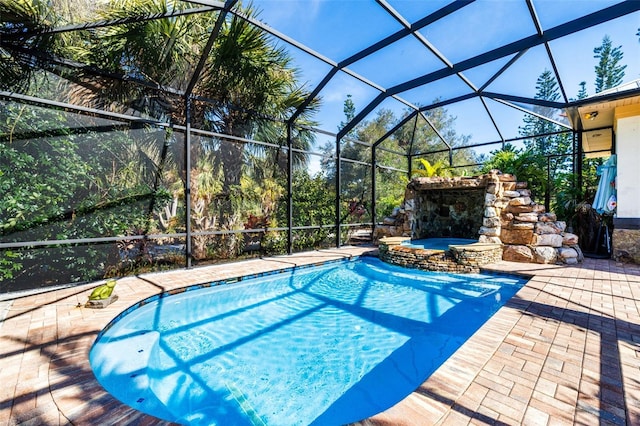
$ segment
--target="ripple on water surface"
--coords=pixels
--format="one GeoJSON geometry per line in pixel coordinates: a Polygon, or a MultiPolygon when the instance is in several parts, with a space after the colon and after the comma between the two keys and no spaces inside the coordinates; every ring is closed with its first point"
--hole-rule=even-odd
{"type": "Polygon", "coordinates": [[[161,299],[143,306],[124,316],[103,334],[91,350],[91,362],[98,379],[109,392],[134,408],[168,420],[191,424],[343,424],[370,416],[393,405],[417,387],[487,319],[522,286],[523,280],[486,275],[458,275],[411,271],[381,263],[376,259],[364,259],[269,276],[236,284],[192,291],[161,299]]]}

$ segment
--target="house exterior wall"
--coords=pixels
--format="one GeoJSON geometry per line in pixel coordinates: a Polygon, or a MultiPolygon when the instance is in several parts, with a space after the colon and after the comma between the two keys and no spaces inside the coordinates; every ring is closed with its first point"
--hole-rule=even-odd
{"type": "Polygon", "coordinates": [[[617,194],[617,211],[614,220],[614,229],[612,237],[612,258],[618,261],[640,263],[640,188],[638,181],[640,174],[640,105],[635,104],[616,108],[614,126],[616,133],[617,174],[616,186],[617,194]]]}

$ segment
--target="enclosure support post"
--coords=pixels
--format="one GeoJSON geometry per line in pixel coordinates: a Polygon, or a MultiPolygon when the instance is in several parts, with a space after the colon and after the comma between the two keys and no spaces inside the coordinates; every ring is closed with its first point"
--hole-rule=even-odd
{"type": "Polygon", "coordinates": [[[292,124],[288,121],[287,126],[288,166],[287,200],[287,249],[289,256],[293,251],[293,179],[293,161],[292,124]]]}
{"type": "Polygon", "coordinates": [[[376,222],[376,184],[376,146],[372,146],[371,153],[371,209],[372,229],[372,240],[375,235],[376,222]]]}
{"type": "Polygon", "coordinates": [[[547,156],[547,183],[545,191],[545,209],[548,213],[550,210],[550,197],[551,185],[552,185],[551,181],[551,177],[550,166],[551,168],[550,156],[547,156]]]}
{"type": "Polygon", "coordinates": [[[339,135],[336,139],[336,145],[335,149],[336,155],[336,166],[335,187],[336,189],[335,206],[336,234],[335,239],[337,248],[341,247],[341,222],[340,218],[341,214],[340,204],[341,196],[341,163],[340,158],[341,154],[340,143],[340,138],[339,135]]]}
{"type": "Polygon", "coordinates": [[[191,216],[191,185],[190,181],[191,173],[191,101],[190,97],[185,97],[185,123],[186,127],[185,134],[185,150],[184,154],[185,158],[184,162],[185,172],[185,231],[186,235],[185,240],[185,264],[186,268],[190,268],[192,265],[191,216]]]}
{"type": "Polygon", "coordinates": [[[573,200],[575,206],[579,201],[577,195],[576,188],[579,188],[578,184],[577,169],[577,135],[575,131],[572,134],[572,148],[571,152],[572,168],[572,182],[571,180],[573,200]]]}
{"type": "Polygon", "coordinates": [[[577,149],[575,159],[574,158],[575,164],[575,172],[577,176],[577,183],[579,191],[582,193],[583,187],[583,175],[582,158],[583,154],[582,139],[582,132],[577,132],[577,149]]]}

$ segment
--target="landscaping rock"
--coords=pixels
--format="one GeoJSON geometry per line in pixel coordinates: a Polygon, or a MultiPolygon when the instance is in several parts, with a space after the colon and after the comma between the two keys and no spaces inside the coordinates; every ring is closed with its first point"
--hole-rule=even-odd
{"type": "Polygon", "coordinates": [[[557,252],[555,248],[551,247],[543,246],[535,247],[534,246],[533,251],[536,264],[537,263],[544,264],[548,264],[555,263],[557,259],[557,252]]]}
{"type": "Polygon", "coordinates": [[[517,179],[516,178],[515,176],[511,174],[505,173],[506,174],[502,174],[498,175],[498,177],[499,181],[504,183],[508,182],[512,182],[515,184],[517,179]]]}
{"type": "Polygon", "coordinates": [[[496,237],[500,235],[500,228],[494,227],[490,227],[482,226],[478,232],[481,235],[491,236],[495,236],[496,237]]]}
{"type": "MultiPolygon", "coordinates": [[[[505,247],[505,260],[545,263],[582,261],[583,256],[578,246],[578,237],[571,233],[565,233],[566,223],[558,220],[556,215],[533,201],[531,191],[526,183],[517,182],[515,176],[494,171],[475,177],[450,177],[414,178],[407,186],[403,208],[397,209],[391,217],[384,220],[385,231],[376,232],[376,235],[403,235],[421,239],[427,236],[476,234],[480,243],[498,244],[505,247]],[[572,249],[558,252],[559,248],[572,249]],[[479,216],[482,220],[469,220],[479,216]]],[[[632,256],[626,247],[621,257],[632,256]]]]}
{"type": "Polygon", "coordinates": [[[505,211],[508,212],[514,213],[515,215],[525,213],[533,212],[534,206],[528,205],[513,205],[509,204],[509,205],[505,207],[505,211]]]}
{"type": "Polygon", "coordinates": [[[578,254],[576,250],[572,248],[558,248],[558,250],[557,250],[559,258],[563,260],[564,261],[571,258],[575,258],[577,261],[578,255],[578,254]]]}
{"type": "Polygon", "coordinates": [[[562,234],[563,238],[563,246],[574,246],[578,244],[578,236],[574,234],[566,232],[562,234]]]}
{"type": "Polygon", "coordinates": [[[501,225],[501,220],[497,217],[492,217],[490,218],[484,218],[483,221],[483,226],[486,227],[491,227],[493,228],[502,226],[501,225]]]}
{"type": "Polygon", "coordinates": [[[532,202],[532,201],[530,197],[517,197],[512,199],[509,203],[510,206],[530,206],[532,202]]]}
{"type": "Polygon", "coordinates": [[[544,205],[543,205],[536,204],[532,206],[532,211],[537,213],[540,214],[544,214],[546,211],[546,209],[544,205]]]}
{"type": "Polygon", "coordinates": [[[548,246],[556,248],[562,247],[563,243],[563,239],[562,235],[558,234],[534,234],[532,245],[537,246],[548,246]]]}
{"type": "Polygon", "coordinates": [[[514,198],[521,197],[521,195],[518,191],[512,190],[506,190],[503,192],[503,196],[511,198],[514,198]]]}
{"type": "Polygon", "coordinates": [[[544,213],[539,216],[539,220],[542,222],[554,222],[558,219],[557,218],[555,214],[550,212],[551,213],[544,213]]]}
{"type": "Polygon", "coordinates": [[[494,236],[480,235],[478,242],[483,243],[502,244],[502,242],[500,238],[496,236],[494,236]]]}
{"type": "Polygon", "coordinates": [[[488,218],[497,217],[497,213],[495,208],[493,207],[486,207],[484,211],[484,217],[488,218]]]}
{"type": "Polygon", "coordinates": [[[533,237],[533,229],[502,229],[500,236],[501,239],[504,244],[521,245],[527,245],[531,244],[533,237]]]}
{"type": "Polygon", "coordinates": [[[523,222],[528,222],[537,223],[538,221],[538,214],[533,212],[528,212],[530,213],[521,213],[514,217],[515,220],[523,222]]]}
{"type": "Polygon", "coordinates": [[[529,247],[522,245],[507,245],[503,247],[503,260],[508,261],[530,263],[534,261],[534,256],[532,251],[529,247]]]}
{"type": "Polygon", "coordinates": [[[535,227],[535,232],[538,234],[559,234],[563,232],[564,228],[558,225],[558,222],[538,222],[535,227]]]}
{"type": "Polygon", "coordinates": [[[578,254],[577,259],[580,262],[584,261],[584,255],[581,249],[578,244],[575,245],[570,248],[573,248],[577,253],[578,254]]]}
{"type": "Polygon", "coordinates": [[[512,222],[507,226],[503,226],[506,228],[516,230],[534,230],[535,225],[534,223],[526,222],[519,222],[521,223],[516,222],[512,222]]]}

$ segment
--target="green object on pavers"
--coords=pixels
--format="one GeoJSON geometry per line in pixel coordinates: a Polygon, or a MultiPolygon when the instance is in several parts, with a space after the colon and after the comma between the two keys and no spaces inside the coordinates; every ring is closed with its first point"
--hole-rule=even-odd
{"type": "Polygon", "coordinates": [[[102,300],[106,299],[110,297],[113,291],[116,284],[116,279],[109,279],[106,283],[95,288],[89,296],[89,300],[102,300]]]}

